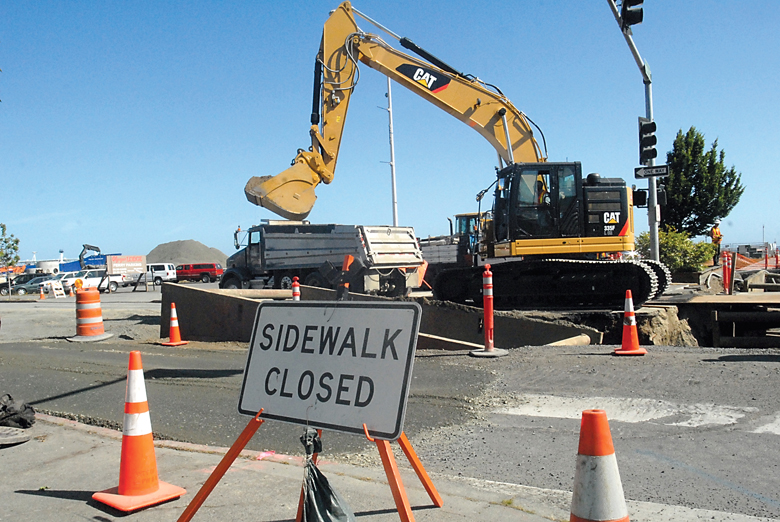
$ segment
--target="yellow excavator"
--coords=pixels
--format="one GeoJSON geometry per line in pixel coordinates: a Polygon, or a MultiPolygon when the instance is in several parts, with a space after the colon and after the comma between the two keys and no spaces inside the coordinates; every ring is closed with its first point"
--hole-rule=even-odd
{"type": "Polygon", "coordinates": [[[316,200],[315,189],[320,183],[332,183],[351,95],[359,79],[359,62],[380,72],[479,132],[497,150],[498,164],[495,182],[478,195],[478,201],[495,186],[493,206],[478,222],[480,226],[471,256],[459,256],[459,264],[439,270],[433,288],[436,299],[481,305],[481,261],[493,264],[495,306],[499,308],[569,308],[622,307],[626,289],[631,289],[637,305],[661,293],[671,280],[664,264],[632,258],[634,247],[632,193],[621,178],[603,178],[594,173],[583,177],[580,162],[550,163],[535,139],[531,120],[513,105],[498,88],[458,70],[353,8],[349,1],[341,3],[325,22],[319,51],[315,61],[313,98],[309,148],[299,149],[290,168],[275,176],[252,177],[245,186],[246,199],[287,219],[302,220],[309,214],[316,200]],[[412,56],[389,46],[379,35],[362,31],[357,25],[356,15],[375,26],[418,57],[412,56]]]}

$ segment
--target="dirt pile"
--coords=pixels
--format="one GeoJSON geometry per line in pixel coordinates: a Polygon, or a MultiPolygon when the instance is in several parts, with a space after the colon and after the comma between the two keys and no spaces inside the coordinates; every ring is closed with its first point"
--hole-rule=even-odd
{"type": "Polygon", "coordinates": [[[208,262],[219,263],[224,267],[226,264],[227,255],[217,249],[209,247],[195,240],[180,240],[171,242],[160,244],[147,254],[147,263],[154,263],[169,262],[177,265],[185,263],[204,263],[208,262]]]}

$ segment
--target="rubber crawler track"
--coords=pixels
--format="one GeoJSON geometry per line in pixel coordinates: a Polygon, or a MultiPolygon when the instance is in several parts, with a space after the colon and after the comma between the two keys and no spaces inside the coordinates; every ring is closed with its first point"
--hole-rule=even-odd
{"type": "MultiPolygon", "coordinates": [[[[600,261],[556,259],[503,262],[491,265],[494,290],[494,308],[499,309],[624,309],[626,290],[631,289],[634,305],[638,307],[662,291],[655,268],[643,261],[624,260],[618,261],[600,261]]],[[[483,267],[470,267],[445,270],[438,275],[434,284],[434,298],[474,306],[482,306],[482,279],[483,267]]]]}

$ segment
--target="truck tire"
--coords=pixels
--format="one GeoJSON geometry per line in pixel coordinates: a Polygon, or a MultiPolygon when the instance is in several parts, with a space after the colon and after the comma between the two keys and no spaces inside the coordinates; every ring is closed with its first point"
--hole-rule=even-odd
{"type": "Polygon", "coordinates": [[[200,279],[202,283],[206,284],[211,282],[211,279],[209,274],[205,273],[203,274],[202,274],[200,279]]]}
{"type": "Polygon", "coordinates": [[[156,286],[160,286],[162,285],[162,281],[161,277],[156,277],[154,280],[154,285],[156,286]]]}
{"type": "Polygon", "coordinates": [[[287,271],[288,272],[278,272],[274,273],[273,278],[274,282],[273,284],[273,288],[278,289],[292,289],[293,275],[291,272],[287,271]]]}
{"type": "Polygon", "coordinates": [[[232,277],[223,282],[222,289],[237,289],[241,288],[241,284],[240,283],[236,278],[232,277]]]}
{"type": "Polygon", "coordinates": [[[304,285],[309,286],[321,288],[331,288],[331,286],[319,272],[313,272],[306,276],[304,281],[304,285]]]}
{"type": "Polygon", "coordinates": [[[112,293],[117,291],[118,289],[118,284],[115,282],[110,282],[109,285],[109,289],[112,293]]]}

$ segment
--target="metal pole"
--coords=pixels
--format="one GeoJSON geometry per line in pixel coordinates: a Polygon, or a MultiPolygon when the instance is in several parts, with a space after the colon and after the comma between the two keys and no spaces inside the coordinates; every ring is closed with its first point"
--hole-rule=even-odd
{"type": "Polygon", "coordinates": [[[391,179],[392,189],[392,206],[393,226],[398,226],[397,194],[396,191],[396,180],[394,154],[394,146],[393,125],[392,108],[391,81],[389,77],[387,79],[387,88],[388,108],[387,108],[389,119],[389,132],[390,154],[391,179]]]}
{"type": "MultiPolygon", "coordinates": [[[[609,5],[633,56],[642,75],[645,88],[646,118],[652,121],[653,117],[652,92],[652,77],[650,69],[648,65],[642,58],[631,36],[632,34],[630,28],[623,30],[619,12],[616,5],[615,0],[607,0],[609,5]]],[[[660,218],[660,212],[657,202],[657,187],[655,177],[648,177],[648,190],[649,194],[648,209],[648,222],[649,228],[651,256],[653,260],[660,261],[659,250],[658,225],[660,218]]],[[[656,162],[652,158],[647,166],[654,166],[656,162]]]]}
{"type": "MultiPolygon", "coordinates": [[[[659,247],[658,224],[660,221],[660,208],[657,202],[657,186],[655,176],[648,177],[648,190],[649,194],[648,209],[648,219],[650,239],[651,255],[652,259],[656,261],[660,261],[659,247]]],[[[645,83],[646,118],[653,122],[652,84],[649,78],[645,83]]],[[[655,158],[650,158],[649,163],[650,168],[655,165],[655,158]]]]}

